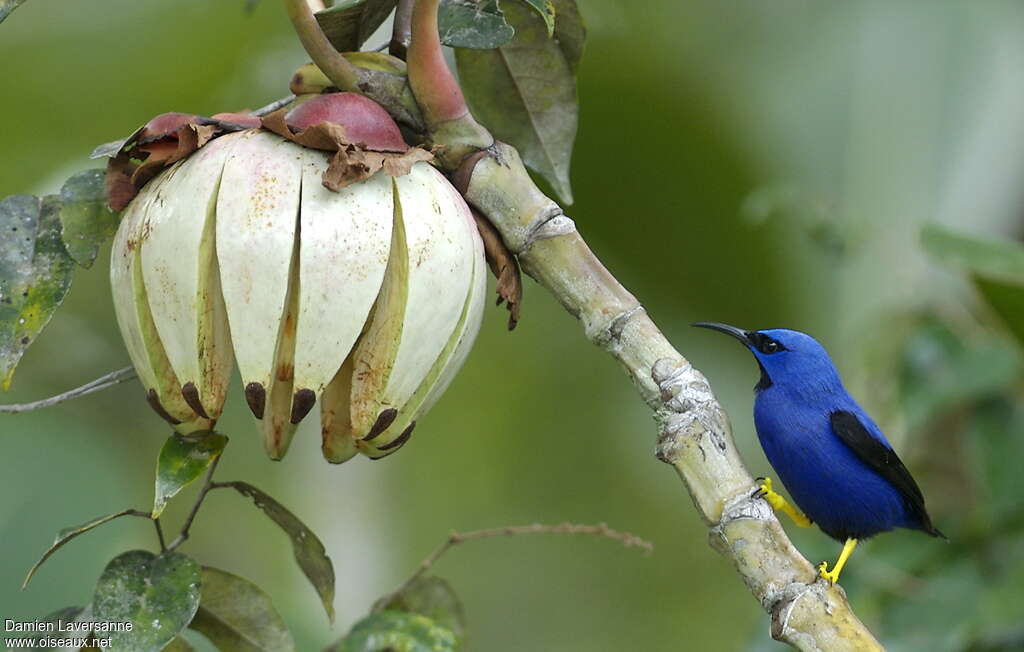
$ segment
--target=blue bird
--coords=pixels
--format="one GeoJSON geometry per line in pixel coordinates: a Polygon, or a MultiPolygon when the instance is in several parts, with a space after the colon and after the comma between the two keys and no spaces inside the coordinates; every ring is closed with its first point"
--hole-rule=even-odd
{"type": "Polygon", "coordinates": [[[750,331],[719,323],[699,322],[693,326],[713,329],[738,339],[753,353],[762,374],[755,388],[754,423],[766,457],[799,509],[773,490],[770,479],[763,479],[756,494],[765,498],[774,509],[788,514],[797,524],[805,527],[815,524],[829,536],[845,544],[831,572],[823,561],[818,573],[834,584],[858,541],[899,527],[922,531],[932,536],[946,538],[931,522],[921,490],[875,422],[847,392],[830,357],[822,345],[805,333],[784,329],[750,331]]]}

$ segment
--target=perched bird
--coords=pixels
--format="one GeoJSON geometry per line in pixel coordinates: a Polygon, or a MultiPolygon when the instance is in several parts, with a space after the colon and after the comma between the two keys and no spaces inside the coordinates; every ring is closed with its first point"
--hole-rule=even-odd
{"type": "Polygon", "coordinates": [[[821,344],[805,333],[784,329],[749,331],[719,323],[699,322],[693,326],[716,330],[738,339],[754,354],[762,374],[755,388],[754,423],[766,457],[799,509],[773,490],[770,479],[762,479],[756,494],[765,498],[775,510],[785,512],[804,528],[816,523],[822,531],[845,545],[831,572],[824,561],[819,565],[819,575],[834,584],[859,540],[899,527],[922,531],[932,536],[946,538],[932,523],[920,489],[875,422],[847,392],[830,357],[821,344]]]}

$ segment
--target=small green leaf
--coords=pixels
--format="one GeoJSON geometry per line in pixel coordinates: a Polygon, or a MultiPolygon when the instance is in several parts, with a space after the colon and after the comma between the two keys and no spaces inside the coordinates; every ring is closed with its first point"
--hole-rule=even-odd
{"type": "Polygon", "coordinates": [[[2,23],[16,8],[22,4],[26,0],[0,0],[0,23],[2,23]]]}
{"type": "Polygon", "coordinates": [[[23,582],[22,589],[26,588],[39,567],[58,549],[76,537],[101,525],[123,516],[135,513],[135,510],[128,509],[120,512],[99,517],[77,526],[65,528],[59,531],[52,545],[46,550],[42,556],[30,569],[23,582]]]}
{"type": "Polygon", "coordinates": [[[523,0],[528,6],[534,9],[544,22],[547,28],[549,38],[554,35],[556,18],[556,10],[552,0],[523,0]]]}
{"type": "Polygon", "coordinates": [[[397,611],[382,611],[370,615],[355,624],[347,636],[338,643],[332,650],[338,652],[453,652],[458,648],[454,632],[425,616],[397,611]]]}
{"type": "Polygon", "coordinates": [[[159,517],[168,501],[181,490],[201,476],[221,453],[229,440],[226,436],[210,431],[200,431],[186,435],[174,433],[167,439],[159,454],[156,471],[154,507],[152,513],[153,518],[159,517]]]}
{"type": "Polygon", "coordinates": [[[86,268],[91,267],[98,253],[100,245],[107,239],[114,235],[118,226],[118,214],[108,208],[106,196],[105,170],[100,169],[81,171],[69,178],[62,187],[60,194],[62,205],[60,209],[63,242],[68,253],[78,264],[86,268]]]}
{"type": "Polygon", "coordinates": [[[504,3],[503,8],[516,33],[512,41],[495,50],[456,49],[455,53],[461,84],[474,114],[497,138],[516,146],[526,164],[546,179],[565,203],[572,203],[569,175],[570,160],[577,128],[578,108],[575,77],[565,53],[557,41],[549,38],[544,21],[535,12],[519,3],[504,3]]]}
{"type": "Polygon", "coordinates": [[[515,31],[507,21],[496,0],[441,0],[438,11],[439,34],[443,44],[456,48],[493,49],[505,44],[513,38],[515,31]]]}
{"type": "Polygon", "coordinates": [[[349,52],[358,50],[364,41],[382,24],[395,8],[398,0],[339,0],[334,5],[315,14],[316,19],[324,33],[339,52],[349,52]]]}
{"type": "Polygon", "coordinates": [[[291,540],[296,561],[319,595],[331,623],[335,617],[333,604],[335,589],[335,576],[332,563],[320,539],[290,511],[264,492],[244,482],[234,481],[220,486],[230,486],[243,495],[253,500],[254,504],[287,533],[291,540]]]}
{"type": "Polygon", "coordinates": [[[295,644],[284,622],[273,606],[270,597],[254,584],[240,577],[215,568],[204,567],[202,571],[202,593],[199,610],[189,627],[206,636],[218,649],[236,652],[290,652],[295,650],[295,644]]]}
{"type": "Polygon", "coordinates": [[[192,619],[199,607],[201,574],[199,564],[181,553],[171,552],[158,556],[146,551],[136,550],[119,555],[107,565],[97,584],[92,604],[95,622],[132,623],[131,631],[102,632],[111,638],[111,649],[127,652],[156,652],[173,641],[192,619]]]}
{"type": "Polygon", "coordinates": [[[945,262],[961,267],[970,274],[979,291],[991,307],[1003,320],[1020,343],[1024,344],[1024,245],[1008,239],[1001,240],[980,238],[956,232],[935,224],[924,226],[921,234],[923,247],[935,257],[945,262]]]}
{"type": "Polygon", "coordinates": [[[16,366],[27,348],[43,329],[65,297],[71,286],[74,262],[68,255],[61,240],[59,219],[60,197],[48,196],[42,199],[29,195],[16,195],[0,200],[0,390],[8,390],[16,366]]]}
{"type": "Polygon", "coordinates": [[[438,577],[420,577],[415,580],[399,594],[394,596],[386,603],[373,606],[376,611],[399,611],[419,614],[429,618],[439,625],[452,631],[458,643],[464,641],[466,628],[462,604],[449,583],[438,577]]]}

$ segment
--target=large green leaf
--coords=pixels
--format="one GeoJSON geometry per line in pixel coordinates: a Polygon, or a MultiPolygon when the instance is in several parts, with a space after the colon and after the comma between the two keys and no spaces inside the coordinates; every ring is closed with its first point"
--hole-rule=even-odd
{"type": "Polygon", "coordinates": [[[395,8],[398,0],[341,0],[330,7],[315,14],[318,23],[334,47],[340,52],[349,52],[358,50],[364,41],[379,27],[395,8]]]}
{"type": "Polygon", "coordinates": [[[454,652],[457,648],[456,637],[451,630],[438,624],[426,616],[398,611],[383,611],[374,613],[355,624],[349,634],[333,648],[334,652],[454,652]]]}
{"type": "Polygon", "coordinates": [[[982,238],[956,232],[939,225],[929,224],[922,231],[922,243],[927,251],[942,261],[961,267],[970,274],[980,292],[992,308],[1002,319],[1020,342],[1024,344],[1024,244],[1007,239],[999,240],[982,238]]]}
{"type": "Polygon", "coordinates": [[[545,23],[532,9],[516,2],[501,5],[516,32],[511,42],[493,50],[456,49],[456,58],[461,84],[475,116],[498,138],[516,146],[526,164],[545,178],[565,203],[573,203],[569,175],[570,160],[577,127],[578,110],[575,78],[572,67],[558,41],[549,38],[545,23]]]}
{"type": "Polygon", "coordinates": [[[427,617],[439,625],[452,631],[459,644],[464,640],[466,631],[464,614],[461,602],[448,582],[438,577],[424,577],[420,576],[396,595],[388,596],[387,602],[375,605],[375,611],[399,611],[419,614],[427,617]]]}
{"type": "Polygon", "coordinates": [[[107,239],[114,235],[118,226],[118,214],[109,209],[106,198],[105,169],[93,169],[80,172],[67,179],[60,192],[62,203],[59,214],[62,227],[62,236],[67,253],[80,265],[87,268],[91,267],[98,253],[100,245],[107,239]]]}
{"type": "Polygon", "coordinates": [[[270,597],[254,584],[240,577],[215,568],[204,567],[202,571],[202,593],[199,609],[189,627],[205,635],[218,649],[236,652],[290,652],[295,650],[295,644],[284,622],[273,606],[270,597]]]}
{"type": "Polygon", "coordinates": [[[25,0],[0,0],[0,23],[2,23],[16,8],[22,4],[25,0]]]}
{"type": "Polygon", "coordinates": [[[201,570],[197,563],[181,553],[171,552],[157,556],[147,551],[136,550],[121,554],[108,564],[98,581],[91,606],[96,623],[132,623],[131,631],[117,631],[105,632],[97,628],[97,636],[111,638],[111,649],[127,652],[156,652],[173,641],[192,619],[198,609],[200,600],[201,570]]]}
{"type": "Polygon", "coordinates": [[[333,604],[335,589],[335,576],[332,563],[320,539],[290,511],[264,492],[244,482],[235,481],[224,484],[233,488],[241,494],[253,500],[254,504],[287,533],[291,540],[296,561],[317,592],[327,613],[329,620],[333,623],[335,615],[333,604]]]}
{"type": "Polygon", "coordinates": [[[46,325],[70,289],[74,262],[65,249],[61,239],[59,217],[60,197],[53,195],[41,199],[30,195],[16,195],[0,200],[0,317],[0,390],[8,389],[16,366],[26,350],[46,325]]]}
{"type": "Polygon", "coordinates": [[[456,48],[493,49],[505,44],[513,38],[515,31],[507,21],[496,0],[441,0],[438,11],[439,34],[443,44],[456,48]]]}
{"type": "Polygon", "coordinates": [[[62,529],[57,534],[53,543],[30,569],[23,582],[22,588],[26,588],[32,578],[41,565],[58,549],[73,539],[101,525],[123,516],[135,513],[135,510],[128,509],[120,512],[99,517],[82,524],[62,529]]]}
{"type": "Polygon", "coordinates": [[[167,439],[159,454],[156,470],[154,506],[152,513],[153,518],[159,517],[169,499],[202,475],[222,452],[228,441],[226,436],[210,431],[200,431],[186,435],[175,433],[167,439]]]}

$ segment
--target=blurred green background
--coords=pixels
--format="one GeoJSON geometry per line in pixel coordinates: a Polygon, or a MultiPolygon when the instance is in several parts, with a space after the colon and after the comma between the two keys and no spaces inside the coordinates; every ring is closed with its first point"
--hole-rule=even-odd
{"type": "MultiPolygon", "coordinates": [[[[935,521],[953,540],[948,545],[907,532],[884,536],[858,549],[843,580],[855,609],[893,650],[992,650],[1024,645],[1019,605],[1024,598],[1024,515],[1017,469],[1023,452],[1020,349],[961,273],[930,261],[918,244],[921,225],[935,221],[972,233],[1019,238],[1024,230],[1024,6],[1016,2],[713,2],[580,0],[590,34],[579,77],[581,119],[572,175],[577,203],[568,210],[595,251],[642,302],[678,348],[706,373],[731,416],[738,446],[754,475],[771,473],[755,440],[750,414],[756,367],[733,341],[687,327],[695,320],[719,320],[757,328],[783,326],[810,331],[832,351],[849,385],[880,421],[925,490],[935,521]]],[[[219,428],[232,438],[217,477],[248,480],[276,496],[319,533],[336,565],[339,621],[332,630],[291,557],[286,537],[239,496],[219,491],[205,504],[183,552],[253,580],[270,592],[304,651],[322,648],[365,614],[374,598],[395,586],[449,531],[542,521],[606,522],[654,541],[650,557],[603,540],[540,536],[469,543],[448,554],[435,570],[453,584],[467,606],[470,650],[771,650],[767,619],[730,566],[707,546],[707,533],[674,472],[655,460],[652,418],[614,362],[585,341],[576,322],[528,281],[523,321],[507,334],[503,309],[488,309],[482,335],[464,370],[403,452],[377,465],[360,458],[336,468],[321,461],[315,424],[308,419],[283,463],[267,462],[241,397],[236,393],[219,428]]],[[[289,75],[305,58],[278,3],[265,0],[247,15],[240,0],[63,2],[30,0],[0,27],[1,194],[54,192],[96,144],[125,135],[153,115],[170,109],[202,113],[258,107],[286,93],[289,75]]],[[[54,409],[0,419],[0,618],[26,619],[87,600],[104,563],[122,550],[155,545],[147,523],[122,520],[86,535],[55,555],[25,592],[18,591],[24,573],[61,527],[151,500],[153,463],[167,431],[149,410],[137,385],[128,384],[54,409]]],[[[113,317],[104,257],[80,275],[64,307],[27,355],[4,402],[17,402],[60,392],[128,363],[113,317]]],[[[833,559],[840,546],[817,531],[795,531],[792,537],[811,560],[833,559]]],[[[164,520],[172,528],[188,508],[188,497],[173,501],[164,520]]]]}

